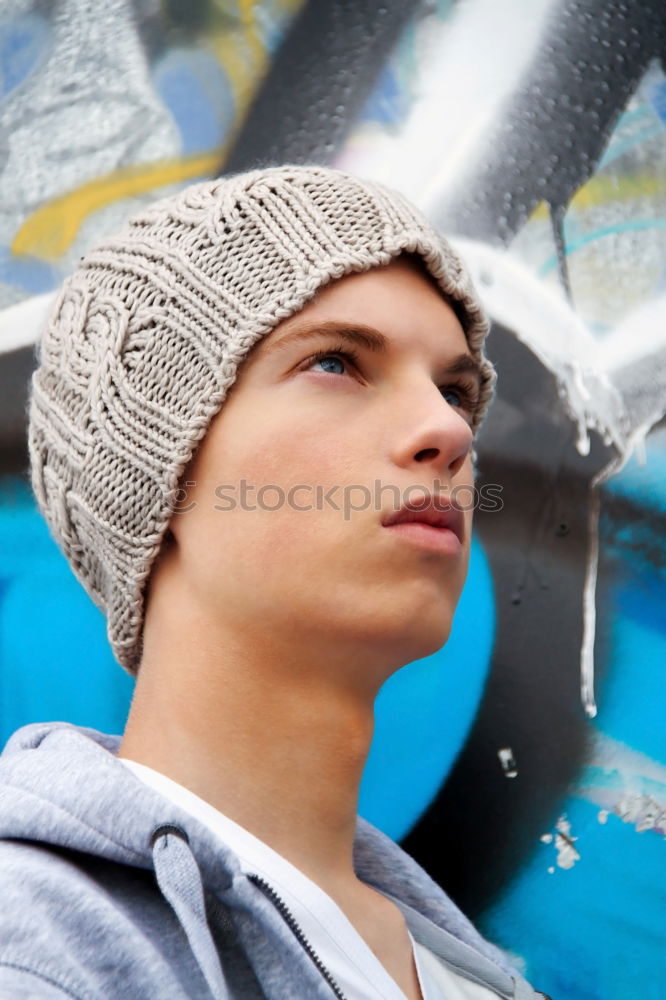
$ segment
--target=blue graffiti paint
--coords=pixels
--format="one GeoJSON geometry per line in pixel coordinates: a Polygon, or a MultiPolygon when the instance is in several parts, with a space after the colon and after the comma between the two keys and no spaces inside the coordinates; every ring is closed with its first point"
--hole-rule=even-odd
{"type": "Polygon", "coordinates": [[[663,133],[663,129],[660,124],[647,123],[644,127],[633,135],[615,143],[607,149],[598,166],[598,170],[600,171],[608,166],[626,153],[650,141],[663,133]]]}
{"type": "Polygon", "coordinates": [[[88,597],[50,536],[26,485],[14,480],[4,480],[0,488],[0,546],[4,586],[0,592],[0,745],[18,726],[34,721],[65,720],[111,732],[122,731],[134,683],[115,662],[106,638],[104,617],[88,597]]]}
{"type": "Polygon", "coordinates": [[[663,433],[654,432],[646,442],[646,461],[641,465],[635,457],[604,488],[608,511],[603,517],[601,535],[603,556],[616,581],[610,593],[610,606],[599,619],[608,631],[610,656],[599,692],[600,713],[599,722],[608,735],[666,764],[666,731],[664,727],[663,699],[658,695],[663,688],[664,666],[666,662],[666,568],[663,557],[663,540],[660,527],[666,505],[666,454],[663,449],[663,433]],[[636,516],[627,516],[627,507],[621,507],[618,517],[613,516],[613,500],[625,500],[636,516]]]}
{"type": "Polygon", "coordinates": [[[625,111],[619,118],[607,147],[597,166],[597,174],[602,171],[621,156],[648,141],[663,133],[663,127],[655,115],[655,109],[650,101],[630,111],[625,111]]]}
{"type": "Polygon", "coordinates": [[[289,23],[275,17],[275,12],[266,4],[259,3],[254,5],[253,12],[254,21],[261,40],[261,44],[269,55],[273,55],[278,49],[285,37],[289,23]]]}
{"type": "Polygon", "coordinates": [[[231,86],[221,67],[212,55],[202,50],[170,49],[156,64],[153,71],[154,84],[162,100],[173,116],[181,135],[182,153],[188,155],[212,149],[221,144],[234,121],[235,113],[235,101],[231,86]]]}
{"type": "Polygon", "coordinates": [[[456,612],[452,633],[445,647],[438,653],[403,667],[385,683],[377,698],[375,734],[360,789],[359,813],[397,841],[407,834],[436,795],[462,746],[477,711],[488,672],[495,629],[494,599],[491,573],[480,542],[474,541],[471,554],[469,576],[456,612]]]}
{"type": "Polygon", "coordinates": [[[666,80],[663,79],[653,86],[649,94],[652,106],[662,122],[666,125],[666,80]]]}
{"type": "Polygon", "coordinates": [[[0,282],[20,289],[28,295],[36,295],[52,290],[58,282],[58,278],[54,270],[50,265],[34,258],[20,257],[14,257],[8,247],[0,245],[0,282]]]}
{"type": "MultiPolygon", "coordinates": [[[[612,477],[603,487],[603,495],[621,497],[638,505],[644,510],[658,514],[666,511],[666,434],[654,431],[646,441],[646,459],[642,464],[635,455],[631,457],[621,472],[612,477]]],[[[612,544],[613,538],[608,536],[607,543],[612,544]]],[[[660,547],[664,539],[658,539],[660,547]]]]}
{"type": "Polygon", "coordinates": [[[566,814],[580,859],[568,870],[557,867],[555,845],[536,842],[533,855],[505,894],[478,922],[483,932],[515,954],[523,941],[530,956],[524,971],[530,981],[553,997],[569,1000],[637,1000],[637,982],[641,1000],[661,1000],[666,979],[666,950],[663,946],[663,900],[666,895],[666,843],[661,835],[652,832],[638,833],[634,827],[611,814],[605,824],[599,823],[597,806],[585,801],[569,798],[560,808],[566,814]]]}
{"type": "Polygon", "coordinates": [[[390,66],[385,66],[375,87],[363,110],[361,118],[366,121],[373,121],[386,127],[396,126],[402,120],[408,109],[405,93],[399,85],[394,72],[390,66]]]}
{"type": "Polygon", "coordinates": [[[0,21],[0,100],[6,97],[28,77],[38,65],[48,47],[50,28],[45,18],[33,13],[27,13],[5,21],[0,21]]]}
{"type": "Polygon", "coordinates": [[[664,725],[663,683],[666,660],[666,595],[662,579],[655,575],[627,576],[613,594],[611,615],[611,652],[606,678],[598,692],[600,711],[599,720],[606,734],[666,765],[666,731],[664,725]]]}

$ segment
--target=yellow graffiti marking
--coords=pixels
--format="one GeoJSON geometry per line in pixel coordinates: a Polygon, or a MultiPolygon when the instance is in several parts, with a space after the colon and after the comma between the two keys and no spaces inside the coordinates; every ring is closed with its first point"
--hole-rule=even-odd
{"type": "MultiPolygon", "coordinates": [[[[656,175],[646,175],[626,176],[619,178],[600,175],[593,178],[576,192],[569,205],[569,209],[580,210],[611,202],[629,201],[633,198],[663,196],[666,192],[666,178],[656,175]]],[[[545,201],[541,201],[529,218],[543,221],[549,219],[549,209],[545,201]]]]}
{"type": "Polygon", "coordinates": [[[39,208],[25,221],[16,234],[10,247],[14,255],[28,255],[50,261],[58,259],[72,244],[84,219],[91,213],[116,200],[147,192],[153,189],[210,174],[217,171],[226,151],[227,146],[190,157],[164,161],[149,165],[123,168],[89,182],[55,199],[39,208]]]}

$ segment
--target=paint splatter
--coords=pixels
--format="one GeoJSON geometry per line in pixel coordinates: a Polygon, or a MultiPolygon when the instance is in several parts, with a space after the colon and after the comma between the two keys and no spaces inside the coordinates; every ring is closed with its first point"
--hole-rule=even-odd
{"type": "Polygon", "coordinates": [[[558,852],[557,865],[562,868],[569,869],[580,859],[580,855],[574,846],[574,841],[578,841],[577,837],[572,836],[570,824],[563,815],[558,820],[556,826],[558,832],[555,837],[555,846],[558,852]]]}
{"type": "Polygon", "coordinates": [[[498,749],[497,753],[503,770],[507,778],[513,778],[517,777],[518,773],[517,765],[511,747],[504,747],[498,749]]]}
{"type": "Polygon", "coordinates": [[[666,836],[666,810],[657,799],[649,795],[625,795],[613,808],[613,813],[625,822],[634,825],[638,833],[643,833],[649,830],[659,832],[666,836]]]}
{"type": "MultiPolygon", "coordinates": [[[[554,842],[554,846],[557,851],[556,865],[565,870],[571,869],[580,858],[580,854],[573,844],[579,839],[571,834],[571,827],[566,818],[566,813],[558,818],[555,826],[557,831],[555,834],[548,832],[541,835],[540,840],[545,844],[550,844],[554,842]]],[[[547,869],[549,874],[554,874],[555,868],[551,866],[547,869]]]]}
{"type": "Polygon", "coordinates": [[[634,826],[639,833],[650,831],[666,836],[666,766],[603,733],[597,733],[591,741],[588,762],[578,781],[577,794],[601,807],[597,817],[600,823],[605,824],[611,814],[634,826]]]}

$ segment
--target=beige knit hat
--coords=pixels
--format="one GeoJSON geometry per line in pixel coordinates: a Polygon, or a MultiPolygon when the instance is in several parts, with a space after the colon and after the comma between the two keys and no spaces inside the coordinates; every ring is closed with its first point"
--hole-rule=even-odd
{"type": "Polygon", "coordinates": [[[39,365],[32,378],[28,432],[32,485],[39,507],[79,581],[107,616],[107,634],[118,662],[134,676],[140,664],[145,585],[177,502],[179,479],[235,379],[238,366],[255,343],[286,318],[299,311],[322,285],[345,274],[387,264],[402,252],[417,253],[460,314],[472,355],[483,362],[483,382],[477,427],[493,392],[494,370],[482,353],[488,324],[467,273],[452,248],[405,199],[389,189],[329,168],[290,166],[255,171],[195,185],[148,207],[121,231],[91,251],[65,283],[38,348],[39,365]]]}

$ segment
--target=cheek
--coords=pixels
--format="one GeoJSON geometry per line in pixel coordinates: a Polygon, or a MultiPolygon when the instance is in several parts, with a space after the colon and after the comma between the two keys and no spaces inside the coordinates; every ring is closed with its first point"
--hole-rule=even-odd
{"type": "Polygon", "coordinates": [[[271,409],[270,420],[265,415],[265,399],[249,399],[249,405],[230,408],[205,443],[196,471],[198,506],[186,528],[187,571],[202,602],[223,603],[242,617],[249,606],[269,616],[286,601],[296,606],[307,605],[314,591],[320,592],[331,572],[331,565],[354,561],[348,551],[349,527],[341,512],[318,498],[337,485],[337,501],[346,484],[364,482],[371,467],[367,434],[354,434],[352,421],[334,420],[295,406],[271,409]],[[294,488],[301,485],[308,488],[295,492],[294,488]]]}
{"type": "Polygon", "coordinates": [[[230,511],[214,512],[217,516],[208,520],[208,531],[198,534],[199,563],[193,570],[198,580],[197,588],[204,602],[218,608],[221,604],[240,621],[251,615],[260,615],[266,623],[279,619],[284,609],[309,609],[315,594],[321,594],[330,581],[332,566],[337,566],[340,575],[340,552],[345,550],[345,525],[339,513],[317,509],[312,496],[305,492],[298,494],[295,504],[289,502],[287,485],[279,486],[280,477],[276,474],[268,488],[248,493],[246,509],[239,506],[230,511]],[[313,510],[295,509],[310,504],[314,506],[313,510]]]}
{"type": "Polygon", "coordinates": [[[363,442],[356,440],[342,424],[321,419],[309,419],[306,415],[298,421],[277,415],[271,422],[252,429],[245,436],[239,448],[234,449],[226,465],[236,481],[243,478],[259,486],[271,484],[279,485],[286,490],[298,484],[315,484],[330,485],[348,482],[358,462],[356,455],[363,442]]]}
{"type": "Polygon", "coordinates": [[[235,445],[225,447],[221,438],[206,471],[206,481],[201,483],[206,508],[198,532],[197,547],[201,556],[211,563],[215,560],[235,564],[248,579],[272,576],[278,566],[313,566],[319,557],[325,562],[333,548],[345,541],[343,514],[322,499],[334,487],[337,502],[346,484],[357,482],[359,465],[367,470],[367,464],[352,454],[354,444],[329,424],[298,423],[277,418],[272,422],[249,428],[243,437],[239,427],[227,440],[235,445]]]}

